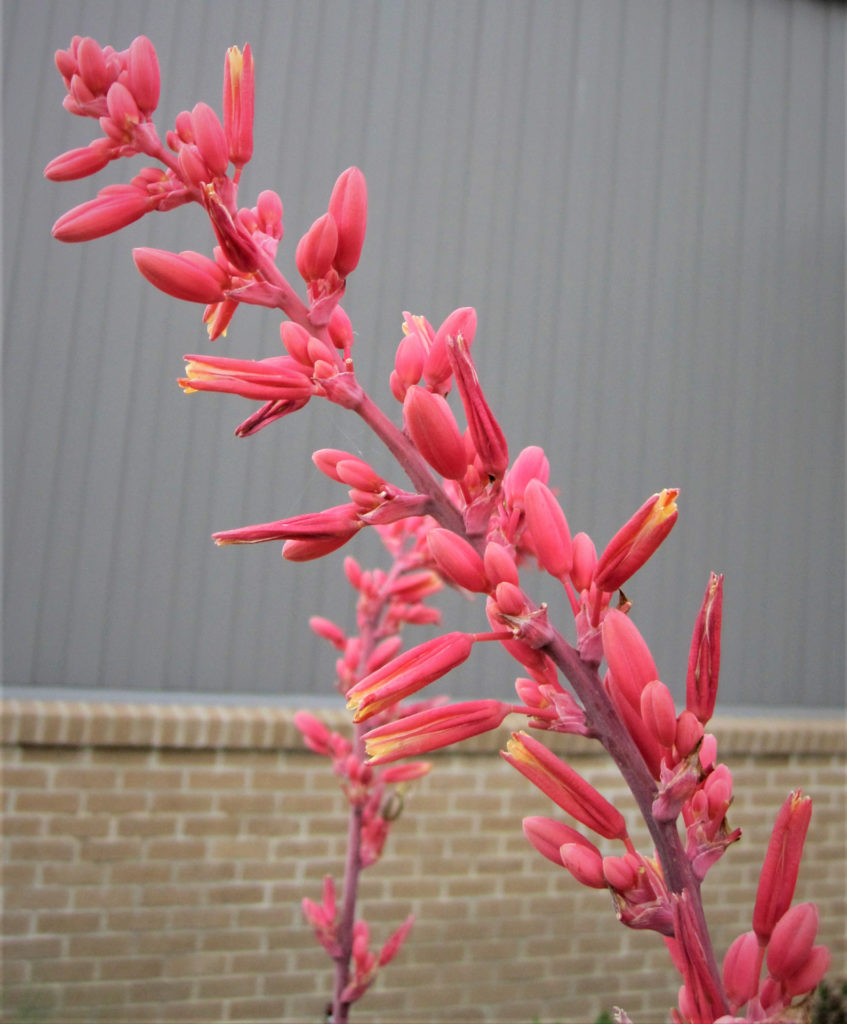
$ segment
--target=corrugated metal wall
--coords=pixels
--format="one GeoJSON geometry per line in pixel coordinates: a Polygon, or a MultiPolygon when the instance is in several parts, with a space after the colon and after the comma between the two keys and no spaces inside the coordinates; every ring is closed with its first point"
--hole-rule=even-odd
{"type": "MultiPolygon", "coordinates": [[[[270,185],[287,206],[280,266],[292,275],[295,240],[324,207],[336,173],[354,162],[366,171],[370,197],[369,240],[345,302],[358,332],[357,366],[382,399],[404,308],[441,320],[455,305],[474,304],[481,316],[476,354],[482,378],[513,446],[546,445],[573,530],[588,529],[600,545],[652,490],[681,486],[681,520],[663,551],[630,587],[638,617],[667,683],[680,693],[691,627],[710,568],[727,573],[723,704],[833,707],[844,700],[844,7],[805,0],[660,0],[256,2],[97,0],[7,0],[4,6],[5,570],[5,684],[15,686],[264,694],[327,692],[332,659],[304,628],[311,612],[351,621],[349,591],[339,581],[340,556],[303,567],[282,563],[276,546],[215,550],[207,539],[212,530],[273,519],[341,500],[308,460],[312,448],[333,445],[374,454],[371,442],[348,416],[319,404],[246,442],[231,435],[249,408],[238,399],[182,395],[174,383],[184,354],[207,344],[197,310],[149,289],[131,266],[131,245],[207,249],[210,235],[196,208],[146,219],[115,237],[75,248],[51,241],[56,216],[129,170],[113,164],[96,182],[50,185],[40,174],[49,158],[92,137],[91,125],[65,115],[51,53],[78,32],[124,47],[139,32],[152,37],[162,63],[161,129],[200,98],[218,106],[225,47],[250,40],[258,66],[257,152],[242,185],[243,201],[270,185]]],[[[258,357],[278,350],[277,321],[263,310],[243,309],[217,351],[258,357]]],[[[486,651],[449,684],[454,693],[509,692],[514,670],[498,652],[486,651]]],[[[482,623],[481,605],[451,601],[466,626],[482,623]]]]}

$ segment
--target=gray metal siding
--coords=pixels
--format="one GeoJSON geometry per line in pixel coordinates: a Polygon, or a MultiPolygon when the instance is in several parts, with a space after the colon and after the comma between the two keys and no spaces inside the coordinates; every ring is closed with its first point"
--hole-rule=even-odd
{"type": "MultiPolygon", "coordinates": [[[[55,217],[129,171],[125,161],[86,181],[56,186],[40,174],[53,155],[93,138],[92,125],[65,115],[51,55],[77,32],[123,47],[139,32],[154,40],[162,66],[161,130],[201,97],[218,108],[225,47],[250,40],[257,62],[257,145],[242,186],[243,201],[273,186],[286,204],[280,266],[292,276],[295,241],[324,207],[337,172],[356,162],[369,178],[370,220],[365,251],[345,302],[357,329],[356,366],[375,395],[391,403],[386,384],[404,308],[439,320],[458,304],[478,307],[478,369],[514,449],[536,442],[547,448],[572,529],[588,529],[600,546],[647,495],[665,485],[682,487],[680,521],[661,554],[631,584],[638,619],[667,683],[680,695],[690,632],[709,569],[726,572],[723,705],[836,706],[844,697],[844,6],[802,0],[659,0],[255,2],[250,3],[8,0],[4,6],[4,682],[9,686],[268,694],[326,693],[332,658],[305,628],[312,612],[353,622],[338,556],[303,567],[281,562],[277,546],[215,550],[207,538],[216,529],[274,519],[342,500],[308,460],[311,449],[330,445],[375,454],[370,440],[347,414],[318,404],[244,442],[231,435],[249,407],[239,399],[179,393],[181,354],[206,348],[199,310],[155,292],[139,278],[128,255],[131,245],[208,249],[210,234],[196,208],[145,219],[117,236],[78,247],[61,246],[48,233],[55,217]]],[[[244,308],[216,352],[264,357],[278,348],[278,321],[267,311],[244,308]]],[[[454,694],[508,693],[515,669],[498,651],[485,650],[449,683],[454,694]]],[[[466,628],[480,628],[482,608],[450,596],[447,604],[466,628]]],[[[379,549],[367,539],[354,551],[366,563],[379,549]]]]}

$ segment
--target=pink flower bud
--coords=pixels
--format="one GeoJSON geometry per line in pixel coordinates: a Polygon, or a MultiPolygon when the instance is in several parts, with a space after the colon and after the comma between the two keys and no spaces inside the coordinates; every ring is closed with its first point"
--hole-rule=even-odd
{"type": "Polygon", "coordinates": [[[549,463],[543,449],[537,446],[529,446],[521,451],[508,471],[504,479],[504,489],[510,504],[522,507],[524,494],[528,482],[532,479],[539,479],[542,483],[547,484],[549,477],[549,463]]]}
{"type": "Polygon", "coordinates": [[[812,811],[811,800],[798,789],[790,794],[779,811],[771,837],[761,873],[753,915],[753,928],[762,944],[767,942],[776,924],[785,913],[792,901],[805,839],[812,811]]]}
{"type": "Polygon", "coordinates": [[[624,856],[609,856],[603,857],[603,873],[606,881],[611,887],[619,892],[626,892],[634,887],[638,881],[639,869],[638,861],[628,854],[624,856]]]}
{"type": "Polygon", "coordinates": [[[407,388],[418,383],[422,375],[425,358],[425,352],[423,344],[417,333],[413,332],[403,337],[399,344],[395,357],[395,370],[404,387],[403,394],[407,388]]]}
{"type": "Polygon", "coordinates": [[[599,851],[592,843],[590,848],[574,842],[562,844],[559,854],[562,863],[576,880],[584,886],[597,889],[605,889],[607,885],[603,870],[603,859],[599,851]]]}
{"type": "Polygon", "coordinates": [[[371,673],[355,685],[348,693],[348,709],[354,711],[353,722],[364,721],[438,679],[466,660],[470,653],[475,639],[473,635],[457,632],[453,632],[433,639],[407,651],[375,672],[371,673]]]}
{"type": "Polygon", "coordinates": [[[314,752],[326,756],[330,755],[329,741],[330,737],[330,730],[314,716],[307,712],[301,711],[294,715],[294,723],[302,734],[306,746],[314,752]]]}
{"type": "Polygon", "coordinates": [[[383,966],[390,962],[397,954],[402,945],[409,933],[414,923],[414,916],[410,915],[406,920],[390,937],[383,946],[378,958],[379,966],[383,966]]]}
{"type": "Polygon", "coordinates": [[[675,523],[678,512],[675,500],[679,492],[677,488],[664,490],[648,499],[610,541],[597,563],[594,580],[600,589],[610,592],[618,589],[645,563],[665,538],[675,523]]]}
{"type": "Polygon", "coordinates": [[[571,579],[576,589],[580,592],[590,588],[594,573],[597,560],[596,550],[593,542],[587,533],[579,532],[572,539],[572,550],[573,562],[571,572],[571,579]]]}
{"type": "Polygon", "coordinates": [[[823,979],[829,969],[831,962],[831,955],[827,947],[820,945],[812,948],[807,959],[797,972],[782,982],[787,995],[791,998],[812,992],[823,979]]]}
{"type": "Polygon", "coordinates": [[[254,92],[254,66],[251,48],[246,43],[243,53],[235,46],[229,48],[226,54],[223,87],[223,125],[229,158],[236,168],[240,168],[250,160],[253,150],[254,92]]]}
{"type": "Polygon", "coordinates": [[[677,721],[673,698],[668,688],[658,680],[652,680],[646,685],[641,694],[641,716],[648,728],[661,745],[669,748],[673,746],[677,731],[677,721]]]}
{"type": "Polygon", "coordinates": [[[429,762],[409,762],[401,765],[393,765],[383,770],[379,777],[381,782],[387,784],[396,784],[416,780],[428,774],[432,766],[429,762]]]}
{"type": "Polygon", "coordinates": [[[610,607],[601,627],[604,656],[621,694],[640,715],[641,707],[641,693],[648,682],[658,678],[659,674],[647,645],[637,628],[627,614],[610,607]]]}
{"type": "Polygon", "coordinates": [[[819,925],[818,909],[814,903],[803,903],[790,908],[776,924],[771,935],[767,948],[767,967],[770,974],[778,980],[785,980],[798,972],[805,964],[811,952],[819,925]]]}
{"type": "Polygon", "coordinates": [[[694,630],[689,656],[686,692],[686,706],[705,725],[713,715],[717,693],[719,674],[723,587],[723,576],[712,573],[709,580],[694,630]]]}
{"type": "Polygon", "coordinates": [[[685,758],[694,750],[703,737],[703,726],[693,713],[686,709],[679,716],[676,729],[676,734],[674,742],[680,757],[685,758]]]}
{"type": "Polygon", "coordinates": [[[536,478],[529,481],[524,492],[525,511],[527,524],[540,565],[552,576],[561,579],[570,573],[573,562],[572,548],[570,533],[565,515],[555,496],[545,484],[536,478]]]}
{"type": "Polygon", "coordinates": [[[567,844],[579,846],[580,848],[593,851],[599,855],[596,847],[576,830],[566,824],[545,816],[532,816],[523,819],[522,825],[525,836],[538,852],[559,867],[563,866],[560,850],[563,845],[567,844]]]}
{"type": "Polygon", "coordinates": [[[382,667],[399,654],[403,644],[403,639],[399,636],[393,636],[388,638],[378,645],[368,659],[366,669],[367,673],[371,673],[382,667]]]}
{"type": "Polygon", "coordinates": [[[352,324],[349,317],[340,305],[336,305],[329,320],[327,327],[332,343],[336,348],[349,355],[354,339],[352,324]]]}
{"type": "Polygon", "coordinates": [[[205,103],[200,102],[195,105],[191,113],[192,123],[196,144],[205,162],[215,177],[225,176],[229,163],[228,147],[224,130],[214,110],[205,103]]]}
{"type": "Polygon", "coordinates": [[[104,53],[100,46],[93,38],[85,37],[79,41],[76,55],[78,71],[83,81],[94,96],[105,93],[113,79],[109,73],[104,53]]]}
{"type": "Polygon", "coordinates": [[[560,807],[592,830],[609,839],[623,839],[627,834],[626,825],[622,815],[584,779],[568,765],[555,756],[549,749],[526,733],[513,733],[502,756],[560,807]]]}
{"type": "Polygon", "coordinates": [[[338,243],[338,232],[334,218],[330,213],[326,213],[313,222],[310,228],[302,237],[296,249],[295,260],[299,272],[307,283],[323,279],[329,272],[332,267],[338,243]]]}
{"type": "Polygon", "coordinates": [[[312,616],[309,620],[310,627],[316,634],[329,642],[339,650],[343,650],[345,646],[347,638],[343,630],[330,620],[319,616],[312,616]]]}
{"type": "Polygon", "coordinates": [[[127,84],[142,114],[149,119],[158,105],[160,89],[160,76],[157,55],[152,43],[146,36],[137,36],[130,45],[127,56],[127,84]]]}
{"type": "Polygon", "coordinates": [[[162,250],[143,247],[133,249],[133,259],[141,274],[159,290],[182,300],[203,303],[217,303],[225,298],[224,290],[230,286],[229,275],[213,260],[198,253],[186,251],[177,254],[162,250]]]}
{"type": "Polygon", "coordinates": [[[404,402],[404,421],[410,437],[424,459],[445,478],[459,480],[464,477],[467,467],[461,433],[451,410],[444,397],[419,386],[412,386],[407,392],[404,402]]]}
{"type": "Polygon", "coordinates": [[[141,121],[141,113],[132,94],[127,87],[120,82],[114,82],[109,88],[106,98],[109,117],[120,132],[126,135],[141,121]]]}
{"type": "Polygon", "coordinates": [[[68,151],[52,159],[45,168],[44,177],[55,182],[75,180],[94,174],[104,167],[117,156],[117,150],[109,139],[97,139],[88,146],[68,151]]]}
{"type": "Polygon", "coordinates": [[[339,176],[332,191],[328,208],[338,228],[338,243],[333,262],[336,270],[341,277],[345,277],[353,271],[358,263],[365,238],[367,215],[367,194],[365,177],[359,168],[350,167],[339,176]]]}
{"type": "Polygon", "coordinates": [[[304,562],[319,559],[337,550],[347,543],[350,537],[333,537],[329,538],[319,538],[289,539],[283,544],[282,555],[287,561],[296,562],[304,562]]]}
{"type": "Polygon", "coordinates": [[[436,528],[427,534],[427,544],[435,562],[441,572],[457,585],[472,592],[486,593],[490,588],[482,557],[477,552],[466,540],[449,530],[441,528],[436,528]]]}
{"type": "Polygon", "coordinates": [[[519,572],[513,556],[507,548],[493,540],[486,545],[483,560],[485,571],[490,584],[495,587],[502,582],[507,582],[515,586],[519,586],[519,572]]]}
{"type": "Polygon", "coordinates": [[[147,194],[130,185],[107,186],[99,192],[97,197],[74,208],[63,215],[53,225],[52,234],[57,240],[65,242],[78,242],[89,241],[117,231],[139,219],[152,208],[147,194]]]}
{"type": "Polygon", "coordinates": [[[732,1009],[736,1010],[752,999],[758,990],[761,970],[761,951],[756,935],[752,930],[737,937],[728,949],[723,961],[722,972],[724,987],[732,1009]]]}

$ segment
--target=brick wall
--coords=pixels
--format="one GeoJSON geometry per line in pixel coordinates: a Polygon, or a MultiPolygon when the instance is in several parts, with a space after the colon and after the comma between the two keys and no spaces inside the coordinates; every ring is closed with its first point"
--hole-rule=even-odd
{"type": "MultiPolygon", "coordinates": [[[[3,706],[4,894],[3,1020],[10,1022],[271,1021],[320,1023],[330,983],[327,959],[300,918],[301,897],[318,898],[324,873],[340,874],[345,832],[344,802],[325,761],[303,750],[289,711],[6,701],[3,706]]],[[[665,1020],[677,983],[658,937],[617,927],[606,894],[580,889],[570,877],[532,852],[519,830],[524,814],[551,813],[547,801],[496,756],[505,731],[433,758],[435,769],[406,795],[406,810],[394,827],[383,861],[364,875],[363,908],[378,942],[411,911],[417,923],[404,949],[359,1006],[362,1022],[592,1022],[601,1010],[622,1004],[639,1024],[665,1020]]],[[[734,773],[737,797],[731,820],[746,833],[709,876],[705,889],[718,950],[749,925],[757,877],[774,813],[790,789],[801,785],[816,802],[797,898],[818,900],[835,976],[847,975],[844,861],[844,727],[839,720],[718,720],[719,751],[734,773]]],[[[557,746],[606,795],[624,805],[623,787],[609,763],[577,737],[560,737],[557,746]]]]}

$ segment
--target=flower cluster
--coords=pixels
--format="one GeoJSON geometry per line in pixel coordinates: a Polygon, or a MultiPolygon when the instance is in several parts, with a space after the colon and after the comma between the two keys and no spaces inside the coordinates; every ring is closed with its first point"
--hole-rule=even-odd
{"type": "MultiPolygon", "coordinates": [[[[277,541],[288,560],[307,561],[340,549],[367,526],[379,530],[394,559],[389,573],[364,573],[348,558],[346,573],[360,594],[358,635],[350,637],[324,619],[312,626],[339,650],[338,682],[356,724],[352,744],[305,714],[297,719],[309,746],[331,759],[361,825],[347,854],[356,871],[379,852],[394,806],[384,787],[421,774],[422,766],[383,767],[498,727],[510,712],[523,715],[530,730],[579,734],[599,742],[613,758],[633,795],[654,842],[649,854],[636,851],[620,811],[528,731],[514,732],[502,756],[582,828],[623,848],[604,857],[595,842],[572,825],[542,816],[525,819],[524,832],[538,851],[589,887],[609,890],[622,923],[661,934],[683,981],[673,1019],[681,1024],[787,1020],[824,974],[829,955],[814,943],[818,913],[807,904],[790,908],[810,803],[793,794],[775,827],[754,910],[753,931],[735,941],[719,970],[704,915],[699,887],[709,868],[741,834],[727,823],[733,780],[706,728],[714,711],[719,675],[723,577],[711,574],[693,631],[684,708],[678,711],[621,590],[662,544],[677,520],[677,488],[666,488],[648,498],[600,551],[586,531],[572,533],[541,448],[527,447],[511,460],[506,438],[483,392],[473,355],[478,320],[472,308],[457,308],[436,328],[423,316],[405,313],[389,382],[403,419],[400,427],[368,396],[354,370],[351,323],[339,303],[362,251],[368,210],[362,172],[350,167],[336,182],[326,210],[299,240],[294,261],[307,289],[304,302],[273,262],[282,233],[282,205],[275,193],[263,192],[252,209],[237,206],[240,171],[252,152],[253,68],[249,47],[226,54],[222,123],[205,103],[181,114],[162,146],[150,119],[158,94],[158,70],[150,41],[137,39],[123,55],[77,38],[57,56],[72,113],[99,117],[105,138],[51,161],[46,174],[57,180],[93,173],[112,158],[143,152],[163,164],[69,212],[53,228],[60,241],[83,241],[122,227],[149,211],[197,201],[209,217],[217,243],[212,255],[135,250],[135,265],[152,284],[177,298],[205,304],[204,320],[212,340],[224,333],[240,301],[280,309],[282,352],[262,360],[188,355],[183,390],[226,392],[260,403],[235,432],[244,437],[322,397],[358,415],[387,448],[411,485],[398,488],[358,455],[322,448],[312,456],[319,470],[347,489],[346,500],[328,509],[214,534],[219,545],[277,541]],[[498,642],[520,666],[516,706],[492,698],[403,709],[400,703],[468,660],[478,642],[498,642]],[[434,621],[422,600],[444,582],[484,599],[489,632],[448,631],[402,653],[396,633],[403,622],[434,621]],[[525,586],[525,570],[533,565],[562,584],[561,608],[535,602],[525,586]],[[573,644],[553,620],[563,615],[573,644]]],[[[320,905],[306,900],[305,913],[340,969],[334,1013],[336,1024],[403,940],[408,921],[376,956],[369,952],[367,925],[353,920],[349,884],[339,914],[331,881],[320,905]]]]}

